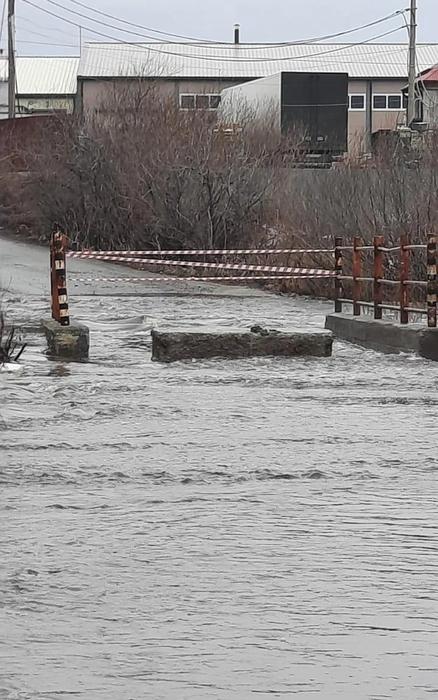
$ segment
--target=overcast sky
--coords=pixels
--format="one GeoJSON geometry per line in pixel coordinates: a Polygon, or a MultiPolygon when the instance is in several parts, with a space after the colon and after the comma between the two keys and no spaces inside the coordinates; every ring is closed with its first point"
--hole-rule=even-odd
{"type": "MultiPolygon", "coordinates": [[[[409,4],[409,0],[205,0],[106,0],[80,0],[88,9],[68,0],[53,0],[53,5],[47,0],[30,0],[39,7],[33,7],[22,0],[16,0],[17,51],[21,55],[78,55],[79,39],[79,27],[67,23],[42,11],[46,10],[83,26],[82,35],[83,40],[105,41],[105,37],[92,33],[93,29],[116,40],[141,42],[147,39],[103,25],[100,21],[119,26],[117,21],[94,14],[90,8],[102,11],[131,22],[156,29],[202,39],[225,41],[232,40],[234,22],[241,23],[241,41],[246,42],[273,42],[292,41],[341,32],[367,23],[404,8],[409,4]],[[95,18],[96,22],[72,13],[68,10],[95,18]]],[[[423,42],[438,42],[438,0],[418,0],[418,41],[423,42]]],[[[403,24],[400,17],[356,33],[347,35],[339,41],[361,41],[394,29],[403,24]]],[[[402,30],[377,40],[391,42],[406,41],[406,30],[402,30]]],[[[138,27],[137,32],[161,38],[138,27]]],[[[5,26],[0,45],[5,48],[5,26]]],[[[8,0],[0,0],[0,7],[8,0]]]]}

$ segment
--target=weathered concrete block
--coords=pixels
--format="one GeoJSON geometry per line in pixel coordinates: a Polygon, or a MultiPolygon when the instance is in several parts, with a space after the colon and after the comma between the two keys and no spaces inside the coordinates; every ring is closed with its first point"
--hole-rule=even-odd
{"type": "Polygon", "coordinates": [[[56,321],[51,318],[42,319],[41,324],[47,340],[49,352],[52,356],[79,360],[88,358],[89,352],[89,329],[85,325],[70,321],[70,326],[62,326],[56,321]]]}
{"type": "Polygon", "coordinates": [[[438,328],[424,328],[419,334],[419,341],[418,352],[423,358],[438,361],[438,328]]]}
{"type": "Polygon", "coordinates": [[[250,332],[212,333],[186,332],[163,332],[152,330],[152,360],[162,362],[171,362],[188,359],[204,359],[216,357],[234,359],[261,356],[273,356],[290,357],[305,356],[326,357],[331,355],[332,343],[332,334],[323,332],[317,333],[284,333],[273,331],[250,332]]]}
{"type": "Polygon", "coordinates": [[[385,320],[375,320],[371,317],[365,316],[354,316],[347,314],[332,314],[326,317],[325,327],[333,332],[336,337],[379,351],[388,353],[413,352],[425,358],[438,361],[438,328],[426,328],[423,324],[413,324],[403,325],[385,320]]]}

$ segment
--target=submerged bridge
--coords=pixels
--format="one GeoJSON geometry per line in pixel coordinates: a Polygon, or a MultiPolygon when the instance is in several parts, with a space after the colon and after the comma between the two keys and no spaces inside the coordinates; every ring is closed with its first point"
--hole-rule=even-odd
{"type": "MultiPolygon", "coordinates": [[[[161,250],[69,251],[67,237],[59,232],[54,232],[50,253],[51,275],[52,321],[44,324],[52,352],[63,354],[80,345],[80,356],[88,355],[88,333],[86,328],[70,322],[67,285],[67,259],[76,258],[115,263],[150,269],[185,271],[185,276],[172,275],[103,277],[71,277],[74,282],[120,283],[195,281],[232,283],[312,279],[333,281],[334,313],[327,316],[325,327],[336,337],[386,352],[415,352],[428,359],[438,360],[437,301],[437,255],[435,234],[429,234],[425,244],[411,244],[408,236],[402,236],[398,244],[385,245],[383,236],[375,236],[372,245],[367,245],[357,236],[349,245],[340,237],[335,238],[333,248],[301,249],[284,248],[161,250]],[[247,260],[256,257],[271,261],[280,255],[313,261],[320,258],[320,264],[298,265],[256,264],[247,260]],[[350,306],[352,313],[343,313],[345,306],[350,306]],[[61,339],[68,338],[68,348],[61,339]],[[419,321],[425,316],[428,324],[419,321]],[[246,262],[235,262],[238,257],[246,262]]],[[[247,357],[253,355],[295,356],[301,354],[324,356],[331,354],[331,334],[282,333],[257,327],[249,332],[217,336],[213,333],[196,338],[167,333],[165,338],[153,332],[153,359],[168,361],[193,357],[247,357]]]]}

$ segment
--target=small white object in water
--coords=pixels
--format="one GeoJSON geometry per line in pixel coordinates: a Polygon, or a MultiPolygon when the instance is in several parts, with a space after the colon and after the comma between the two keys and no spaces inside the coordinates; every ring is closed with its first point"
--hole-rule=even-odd
{"type": "Polygon", "coordinates": [[[7,362],[0,364],[0,372],[18,372],[22,370],[23,368],[20,364],[13,362],[7,362]]]}

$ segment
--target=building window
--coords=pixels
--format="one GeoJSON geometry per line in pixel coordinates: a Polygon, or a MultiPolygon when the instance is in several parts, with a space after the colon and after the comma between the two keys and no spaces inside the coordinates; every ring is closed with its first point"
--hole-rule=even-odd
{"type": "Polygon", "coordinates": [[[216,110],[219,106],[221,100],[221,96],[217,94],[209,94],[204,93],[200,94],[180,94],[180,108],[186,110],[198,109],[205,110],[216,110]]]}
{"type": "Polygon", "coordinates": [[[180,107],[183,109],[194,109],[195,107],[195,95],[185,94],[184,95],[180,95],[180,107]]]}
{"type": "Polygon", "coordinates": [[[349,109],[352,110],[361,110],[361,111],[365,109],[365,95],[363,94],[351,94],[353,95],[349,95],[349,109]]]}
{"type": "Polygon", "coordinates": [[[402,102],[401,95],[388,95],[388,109],[393,110],[401,110],[402,106],[402,102]]]}
{"type": "Polygon", "coordinates": [[[196,109],[202,109],[204,110],[209,109],[209,95],[203,94],[197,94],[195,104],[196,102],[196,109]]]}
{"type": "Polygon", "coordinates": [[[387,96],[385,95],[378,94],[373,96],[373,109],[376,110],[386,110],[387,108],[387,96]]]}
{"type": "Polygon", "coordinates": [[[387,111],[400,111],[405,108],[404,101],[401,94],[391,94],[387,95],[383,94],[375,94],[373,97],[373,109],[380,111],[384,110],[387,111]]]}
{"type": "Polygon", "coordinates": [[[210,109],[217,109],[219,106],[221,100],[221,96],[219,95],[211,95],[209,96],[210,102],[210,109]]]}

